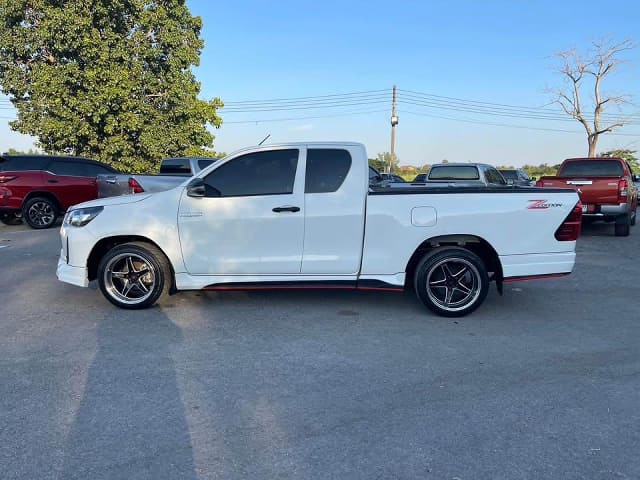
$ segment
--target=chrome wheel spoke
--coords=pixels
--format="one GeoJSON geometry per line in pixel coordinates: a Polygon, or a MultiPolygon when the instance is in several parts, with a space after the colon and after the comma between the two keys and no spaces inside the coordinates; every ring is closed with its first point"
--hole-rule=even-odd
{"type": "Polygon", "coordinates": [[[455,289],[453,288],[446,287],[445,299],[444,302],[447,306],[451,304],[453,295],[455,289]]]}
{"type": "Polygon", "coordinates": [[[136,284],[137,287],[144,292],[147,293],[149,292],[149,288],[146,286],[142,280],[141,278],[136,284]]]}
{"type": "Polygon", "coordinates": [[[448,263],[443,263],[442,265],[442,269],[444,273],[445,277],[447,279],[454,276],[451,271],[449,266],[448,263]]]}
{"type": "Polygon", "coordinates": [[[466,295],[470,295],[473,291],[474,290],[461,282],[459,282],[456,288],[457,289],[461,291],[466,295]]]}
{"type": "Polygon", "coordinates": [[[126,282],[126,286],[123,289],[122,294],[123,296],[128,297],[129,294],[136,284],[132,283],[131,284],[127,278],[126,282]]]}
{"type": "Polygon", "coordinates": [[[445,285],[447,280],[446,277],[445,279],[432,281],[429,284],[430,286],[435,287],[441,287],[445,285]]]}
{"type": "Polygon", "coordinates": [[[126,263],[128,270],[129,273],[133,273],[137,271],[136,270],[133,262],[133,258],[130,256],[128,256],[126,260],[126,263]]]}
{"type": "Polygon", "coordinates": [[[128,272],[118,271],[111,271],[111,275],[115,278],[121,279],[125,279],[126,280],[128,272]]]}
{"type": "Polygon", "coordinates": [[[452,275],[453,278],[458,279],[462,278],[467,272],[468,270],[469,269],[465,266],[463,266],[461,270],[457,273],[452,275]]]}

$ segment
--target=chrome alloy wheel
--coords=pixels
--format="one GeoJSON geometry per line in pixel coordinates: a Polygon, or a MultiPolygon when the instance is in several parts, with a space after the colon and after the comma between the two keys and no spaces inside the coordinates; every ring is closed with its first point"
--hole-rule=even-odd
{"type": "Polygon", "coordinates": [[[53,207],[48,203],[44,201],[37,201],[30,206],[27,212],[27,214],[31,222],[35,225],[42,227],[50,225],[55,221],[55,213],[53,207]]]}
{"type": "Polygon", "coordinates": [[[156,275],[153,267],[148,260],[139,255],[131,253],[122,253],[111,258],[104,269],[103,277],[105,288],[110,295],[121,302],[130,305],[134,305],[143,302],[152,295],[156,282],[156,275]]]}
{"type": "Polygon", "coordinates": [[[442,309],[451,312],[460,311],[476,301],[481,293],[481,276],[475,265],[465,258],[455,257],[448,257],[434,264],[426,274],[426,289],[429,299],[442,309]]]}

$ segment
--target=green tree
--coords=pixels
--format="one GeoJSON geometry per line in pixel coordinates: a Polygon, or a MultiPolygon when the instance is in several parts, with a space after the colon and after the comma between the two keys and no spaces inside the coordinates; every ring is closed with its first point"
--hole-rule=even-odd
{"type": "Polygon", "coordinates": [[[203,43],[200,37],[201,18],[192,16],[184,0],[70,0],[63,2],[47,0],[0,0],[0,89],[10,97],[17,110],[17,119],[10,124],[14,130],[37,137],[39,147],[50,153],[56,152],[86,156],[98,159],[124,170],[136,172],[154,171],[160,159],[167,156],[202,155],[212,148],[214,138],[207,126],[219,127],[222,122],[215,111],[223,105],[218,98],[208,101],[199,99],[200,86],[192,72],[192,67],[198,65],[203,43]]]}
{"type": "Polygon", "coordinates": [[[376,159],[378,163],[384,167],[379,171],[383,172],[387,172],[391,161],[391,171],[395,172],[399,165],[399,158],[395,154],[392,162],[391,159],[391,152],[385,152],[383,153],[378,153],[376,159]]]}
{"type": "Polygon", "coordinates": [[[385,172],[386,168],[386,166],[383,161],[378,160],[378,159],[369,158],[368,161],[369,165],[375,169],[379,172],[385,172]]]}
{"type": "Polygon", "coordinates": [[[636,152],[635,150],[621,149],[616,149],[601,153],[597,156],[602,157],[612,157],[621,158],[627,161],[631,166],[635,174],[640,172],[640,163],[639,159],[635,156],[636,152]]]}
{"type": "Polygon", "coordinates": [[[532,177],[538,178],[542,176],[551,176],[556,175],[560,165],[549,165],[545,163],[536,166],[534,165],[525,165],[521,168],[526,171],[529,176],[532,177]]]}
{"type": "Polygon", "coordinates": [[[25,155],[23,154],[30,155],[36,155],[41,153],[38,150],[34,149],[29,149],[28,151],[24,151],[13,148],[9,148],[5,153],[5,154],[10,155],[25,155]]]}

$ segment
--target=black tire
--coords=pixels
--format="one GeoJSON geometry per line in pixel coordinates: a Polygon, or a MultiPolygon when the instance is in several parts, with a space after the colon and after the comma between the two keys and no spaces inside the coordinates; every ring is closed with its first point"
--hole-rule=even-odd
{"type": "Polygon", "coordinates": [[[471,313],[481,305],[487,296],[489,285],[489,277],[483,260],[471,251],[458,247],[440,247],[425,255],[418,265],[414,280],[414,285],[417,296],[430,310],[439,315],[447,317],[460,317],[471,313]]]}
{"type": "Polygon", "coordinates": [[[631,222],[629,214],[625,214],[616,218],[614,229],[615,236],[629,236],[630,232],[630,226],[631,222]]]}
{"type": "Polygon", "coordinates": [[[637,208],[631,213],[630,222],[630,226],[634,226],[636,224],[637,212],[637,208]]]}
{"type": "Polygon", "coordinates": [[[12,226],[21,224],[22,222],[22,218],[17,214],[13,212],[6,212],[4,213],[0,213],[0,220],[3,224],[12,226]]]}
{"type": "Polygon", "coordinates": [[[54,225],[59,214],[58,208],[54,201],[45,197],[35,197],[28,200],[24,205],[22,211],[22,217],[27,224],[32,228],[37,229],[44,229],[52,227],[54,225]]]}
{"type": "Polygon", "coordinates": [[[153,245],[141,242],[132,242],[117,246],[108,251],[100,261],[97,272],[99,287],[105,298],[118,307],[126,309],[143,309],[151,306],[166,293],[171,283],[171,269],[168,261],[163,252],[153,245]]]}

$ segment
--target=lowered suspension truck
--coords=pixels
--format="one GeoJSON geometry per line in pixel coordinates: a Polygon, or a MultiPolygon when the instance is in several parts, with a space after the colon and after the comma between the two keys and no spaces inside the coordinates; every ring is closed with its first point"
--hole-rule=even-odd
{"type": "Polygon", "coordinates": [[[108,301],[127,310],[149,307],[166,295],[185,290],[327,289],[399,291],[412,288],[420,300],[436,314],[451,317],[466,315],[482,305],[493,280],[501,292],[503,282],[569,275],[574,266],[576,240],[580,233],[582,209],[577,193],[570,189],[495,187],[400,188],[371,186],[366,150],[360,143],[295,143],[248,148],[227,156],[171,190],[100,199],[74,206],[66,215],[61,230],[62,247],[57,270],[59,280],[85,288],[94,280],[108,301]]]}

